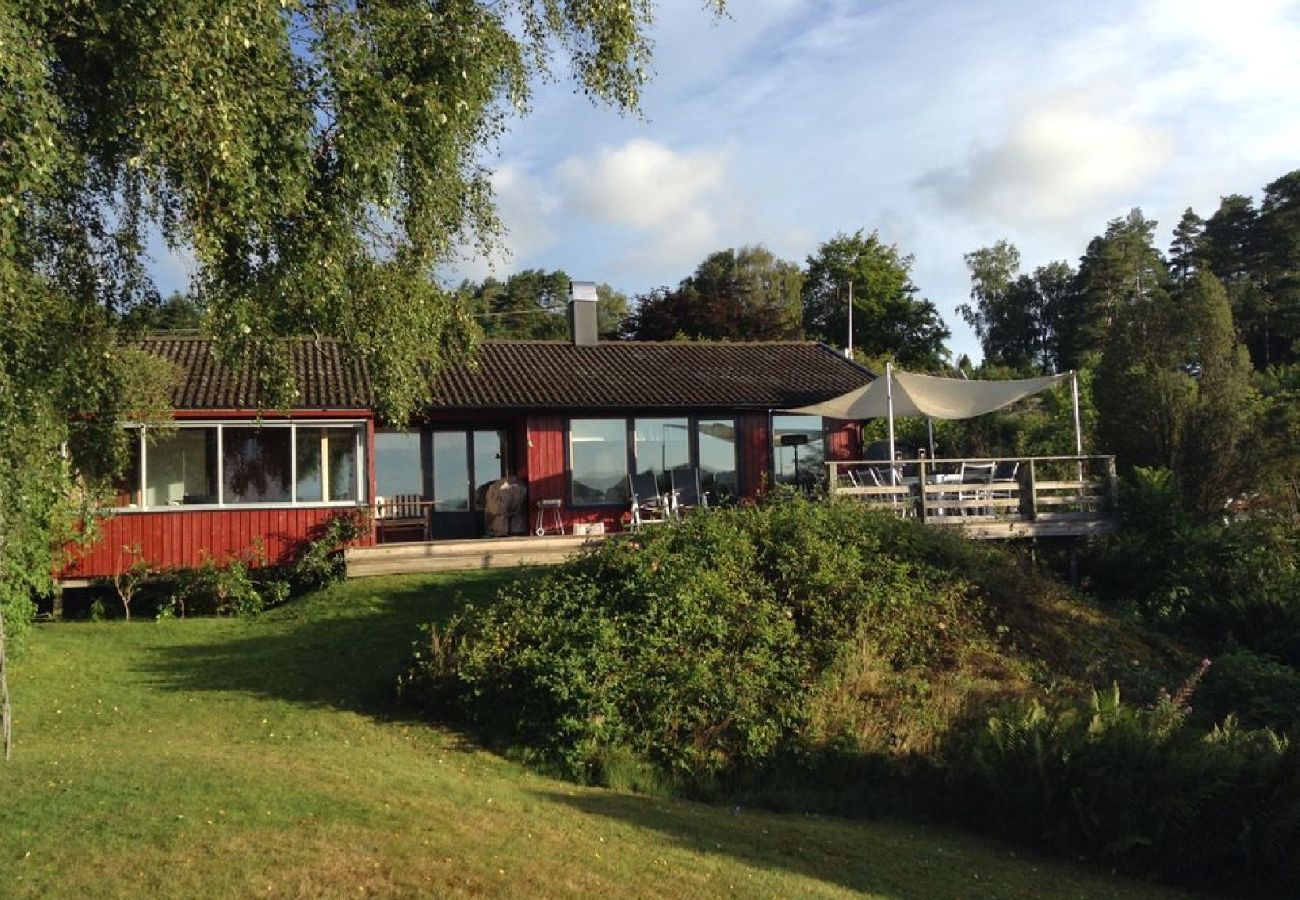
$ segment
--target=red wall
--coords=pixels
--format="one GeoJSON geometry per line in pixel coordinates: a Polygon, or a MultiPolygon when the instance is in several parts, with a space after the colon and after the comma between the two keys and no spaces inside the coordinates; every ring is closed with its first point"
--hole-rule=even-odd
{"type": "Polygon", "coordinates": [[[837,461],[861,459],[861,429],[853,421],[826,419],[826,453],[828,461],[837,461]]]}
{"type": "MultiPolygon", "coordinates": [[[[131,565],[137,557],[127,552],[127,547],[139,546],[144,559],[157,568],[188,568],[201,564],[205,552],[220,563],[251,550],[259,537],[269,563],[288,563],[303,543],[314,538],[318,529],[331,517],[349,511],[346,507],[297,507],[122,513],[100,523],[103,534],[100,540],[84,551],[75,551],[72,560],[58,575],[61,580],[111,576],[131,565]]],[[[372,538],[367,538],[358,543],[370,543],[372,538]]]]}
{"type": "Polygon", "coordinates": [[[761,497],[771,485],[771,441],[768,415],[764,413],[744,413],[737,416],[739,432],[739,450],[743,496],[751,498],[761,497]]]}

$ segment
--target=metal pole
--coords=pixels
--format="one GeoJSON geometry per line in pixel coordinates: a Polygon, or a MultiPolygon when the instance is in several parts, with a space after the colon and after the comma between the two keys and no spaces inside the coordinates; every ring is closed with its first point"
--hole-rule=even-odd
{"type": "Polygon", "coordinates": [[[846,358],[852,359],[853,355],[853,281],[850,279],[848,289],[848,328],[846,358]]]}
{"type": "Polygon", "coordinates": [[[1082,456],[1083,447],[1082,443],[1077,371],[1071,370],[1073,413],[1076,434],[1076,454],[1082,456]]]}
{"type": "MultiPolygon", "coordinates": [[[[1076,433],[1076,453],[1080,458],[1083,454],[1082,450],[1081,425],[1079,403],[1077,371],[1071,369],[1071,378],[1073,413],[1076,433]]],[[[1077,480],[1082,483],[1084,476],[1083,461],[1081,457],[1077,462],[1076,469],[1077,480]]]]}
{"type": "Polygon", "coordinates": [[[887,408],[888,417],[890,477],[891,486],[896,486],[895,447],[894,414],[892,388],[892,363],[887,363],[886,372],[887,408]]]}
{"type": "Polygon", "coordinates": [[[933,418],[927,418],[927,424],[928,442],[930,458],[934,459],[936,454],[935,450],[933,424],[933,418]]]}

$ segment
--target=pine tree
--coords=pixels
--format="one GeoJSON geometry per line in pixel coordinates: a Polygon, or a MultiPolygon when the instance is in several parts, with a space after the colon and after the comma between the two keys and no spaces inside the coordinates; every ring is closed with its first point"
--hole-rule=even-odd
{"type": "Polygon", "coordinates": [[[1168,280],[1168,269],[1152,241],[1157,222],[1145,218],[1140,209],[1134,208],[1128,215],[1111,221],[1104,234],[1092,240],[1082,258],[1069,295],[1064,300],[1059,318],[1058,365],[1061,369],[1079,368],[1106,346],[1108,333],[1123,312],[1134,305],[1159,299],[1164,293],[1168,280]]]}

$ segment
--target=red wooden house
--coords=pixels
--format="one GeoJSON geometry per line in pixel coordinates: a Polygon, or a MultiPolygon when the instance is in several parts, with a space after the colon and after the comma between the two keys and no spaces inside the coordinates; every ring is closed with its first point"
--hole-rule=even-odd
{"type": "Polygon", "coordinates": [[[335,342],[304,339],[284,342],[295,374],[297,403],[288,413],[260,412],[254,383],[247,373],[221,365],[204,339],[168,337],[144,340],[144,347],[174,362],[181,374],[173,393],[177,429],[163,438],[137,434],[135,461],[97,544],[79,553],[60,575],[68,583],[115,574],[139,556],[157,566],[186,567],[247,552],[257,543],[271,561],[284,561],[339,511],[414,502],[424,526],[415,533],[381,532],[380,538],[443,540],[483,535],[483,487],[507,475],[526,483],[530,515],[539,500],[556,501],[563,526],[599,522],[609,531],[620,529],[629,507],[626,475],[648,471],[665,480],[673,470],[695,468],[715,502],[758,496],[772,483],[805,481],[821,473],[824,460],[858,457],[857,429],[850,423],[784,414],[784,410],[836,397],[869,381],[872,374],[823,345],[810,342],[750,343],[600,342],[595,339],[594,303],[573,301],[573,341],[504,341],[483,343],[474,363],[450,361],[430,387],[429,405],[419,420],[400,430],[376,421],[368,373],[335,342]]]}

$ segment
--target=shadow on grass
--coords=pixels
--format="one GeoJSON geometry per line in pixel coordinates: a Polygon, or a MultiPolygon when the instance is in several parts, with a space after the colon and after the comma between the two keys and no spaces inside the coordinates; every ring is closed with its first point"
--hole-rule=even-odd
{"type": "Polygon", "coordinates": [[[176,643],[148,648],[149,657],[142,668],[160,689],[181,692],[229,692],[352,711],[383,718],[401,717],[395,694],[396,677],[408,666],[421,625],[442,622],[460,608],[489,600],[501,586],[520,575],[516,569],[425,577],[390,578],[349,582],[295,600],[248,623],[231,623],[230,634],[208,641],[186,639],[186,622],[169,623],[183,635],[176,643]]]}
{"type": "Polygon", "coordinates": [[[549,801],[563,804],[588,815],[599,816],[657,832],[683,849],[706,856],[724,855],[751,867],[800,875],[860,893],[898,898],[932,898],[973,896],[1038,897],[1059,895],[1036,884],[1012,883],[1016,874],[1027,874],[1030,867],[1007,850],[1003,859],[994,848],[965,848],[960,838],[917,826],[842,821],[831,818],[782,816],[737,810],[730,814],[726,809],[609,792],[588,792],[572,795],[555,792],[538,792],[549,801]]]}

